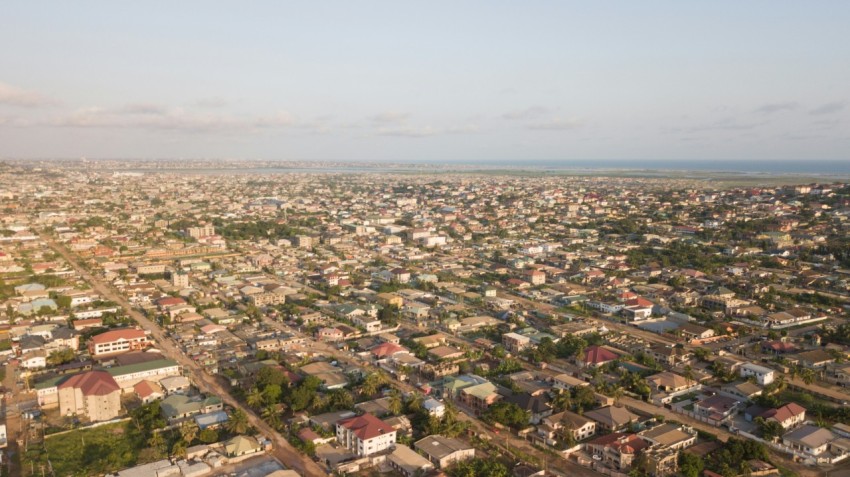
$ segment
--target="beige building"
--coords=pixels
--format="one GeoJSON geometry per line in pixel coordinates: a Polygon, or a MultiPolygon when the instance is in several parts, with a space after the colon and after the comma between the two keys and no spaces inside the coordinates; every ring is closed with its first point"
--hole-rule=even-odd
{"type": "Polygon", "coordinates": [[[120,398],[121,390],[119,386],[110,374],[104,371],[90,371],[73,376],[58,386],[58,394],[60,410],[63,415],[75,415],[84,416],[93,421],[101,421],[113,419],[121,414],[120,398]]]}

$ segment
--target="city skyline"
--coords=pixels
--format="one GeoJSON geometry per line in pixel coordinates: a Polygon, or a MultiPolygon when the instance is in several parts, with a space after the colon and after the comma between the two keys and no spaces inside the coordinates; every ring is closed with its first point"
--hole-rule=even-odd
{"type": "Polygon", "coordinates": [[[846,160],[850,64],[850,35],[844,27],[850,5],[828,1],[815,10],[794,2],[683,4],[671,2],[595,5],[577,3],[441,2],[410,6],[387,2],[302,4],[261,2],[241,11],[226,3],[120,5],[98,3],[96,9],[52,2],[49,10],[21,2],[4,6],[0,41],[13,46],[0,52],[0,158],[95,157],[203,157],[341,161],[441,161],[445,162],[644,159],[846,160]]]}

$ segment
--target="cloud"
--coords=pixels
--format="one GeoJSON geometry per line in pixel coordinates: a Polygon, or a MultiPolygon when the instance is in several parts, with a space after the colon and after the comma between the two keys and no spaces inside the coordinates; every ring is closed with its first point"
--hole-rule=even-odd
{"type": "Polygon", "coordinates": [[[379,136],[388,136],[416,138],[429,137],[441,135],[451,135],[468,134],[478,132],[479,128],[475,125],[463,125],[443,128],[435,128],[431,126],[414,127],[412,126],[388,127],[384,127],[377,129],[376,134],[379,136]]]}
{"type": "Polygon", "coordinates": [[[36,92],[15,87],[5,83],[0,82],[0,105],[5,105],[23,107],[36,107],[48,105],[55,103],[53,100],[41,94],[36,92]]]}
{"type": "Polygon", "coordinates": [[[210,98],[203,98],[199,99],[192,103],[193,106],[201,108],[208,108],[212,109],[216,108],[220,108],[228,105],[230,103],[228,101],[222,98],[216,97],[212,97],[210,98]]]}
{"type": "Polygon", "coordinates": [[[151,103],[134,103],[132,104],[128,104],[118,109],[117,112],[125,114],[136,115],[165,115],[168,109],[163,106],[151,103]]]}
{"type": "Polygon", "coordinates": [[[814,115],[824,115],[837,113],[843,111],[845,108],[847,103],[844,101],[836,101],[823,104],[809,111],[809,114],[814,115]]]}
{"type": "Polygon", "coordinates": [[[519,110],[515,110],[504,113],[501,117],[507,120],[521,120],[538,118],[551,112],[551,109],[541,106],[532,106],[527,108],[519,110]]]}
{"type": "Polygon", "coordinates": [[[32,126],[32,121],[28,119],[19,117],[0,117],[0,126],[9,127],[16,127],[20,128],[32,126]]]}
{"type": "Polygon", "coordinates": [[[772,114],[785,111],[789,111],[797,109],[799,106],[799,104],[795,102],[782,102],[778,103],[770,103],[762,105],[757,108],[753,111],[754,113],[765,114],[772,114]]]}
{"type": "Polygon", "coordinates": [[[382,112],[372,116],[369,118],[372,122],[384,124],[400,124],[406,122],[410,117],[409,113],[393,111],[388,111],[386,112],[382,112]]]}
{"type": "Polygon", "coordinates": [[[672,132],[683,132],[692,133],[708,131],[735,131],[752,130],[767,123],[766,121],[758,122],[741,123],[734,118],[725,118],[709,123],[701,125],[689,127],[675,128],[671,129],[672,132]]]}
{"type": "MultiPolygon", "coordinates": [[[[114,109],[94,107],[80,109],[69,114],[48,120],[47,125],[66,128],[124,128],[161,131],[176,131],[194,133],[216,132],[227,133],[255,133],[265,130],[296,127],[300,126],[295,117],[285,111],[269,116],[254,117],[207,113],[188,112],[180,108],[169,109],[152,105],[129,105],[114,109]]],[[[312,127],[310,124],[303,127],[312,127]]]]}
{"type": "Polygon", "coordinates": [[[377,135],[382,136],[411,137],[416,138],[435,136],[442,132],[429,126],[424,127],[405,127],[383,128],[379,128],[376,133],[377,135]]]}
{"type": "Polygon", "coordinates": [[[577,119],[570,119],[554,118],[547,121],[535,123],[528,126],[528,129],[535,130],[571,130],[579,128],[583,126],[583,122],[577,119]]]}

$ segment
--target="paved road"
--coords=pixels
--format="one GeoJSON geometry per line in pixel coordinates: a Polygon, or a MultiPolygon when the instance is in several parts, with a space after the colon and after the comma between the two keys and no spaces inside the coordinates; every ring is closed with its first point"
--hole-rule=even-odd
{"type": "Polygon", "coordinates": [[[201,366],[183,353],[163,332],[158,325],[133,308],[127,300],[104,282],[87,271],[66,248],[49,237],[42,235],[41,237],[50,248],[60,255],[99,293],[107,299],[121,305],[127,314],[135,320],[143,328],[149,331],[165,355],[177,361],[191,376],[200,389],[206,392],[217,395],[227,404],[245,411],[250,424],[272,440],[274,444],[273,455],[286,466],[308,477],[321,477],[329,475],[311,459],[294,448],[291,444],[250,409],[240,403],[213,377],[206,374],[201,366]]]}

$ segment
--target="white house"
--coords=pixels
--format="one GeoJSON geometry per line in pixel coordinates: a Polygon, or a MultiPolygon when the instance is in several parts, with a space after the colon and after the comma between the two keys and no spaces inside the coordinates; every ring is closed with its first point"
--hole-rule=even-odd
{"type": "Polygon", "coordinates": [[[772,383],[775,377],[775,371],[769,368],[751,363],[747,363],[740,367],[740,375],[744,378],[755,377],[758,384],[763,386],[772,383]]]}
{"type": "Polygon", "coordinates": [[[393,427],[371,414],[366,413],[362,415],[348,418],[337,422],[336,426],[337,442],[360,457],[368,456],[392,448],[396,441],[396,431],[393,427]]]}

